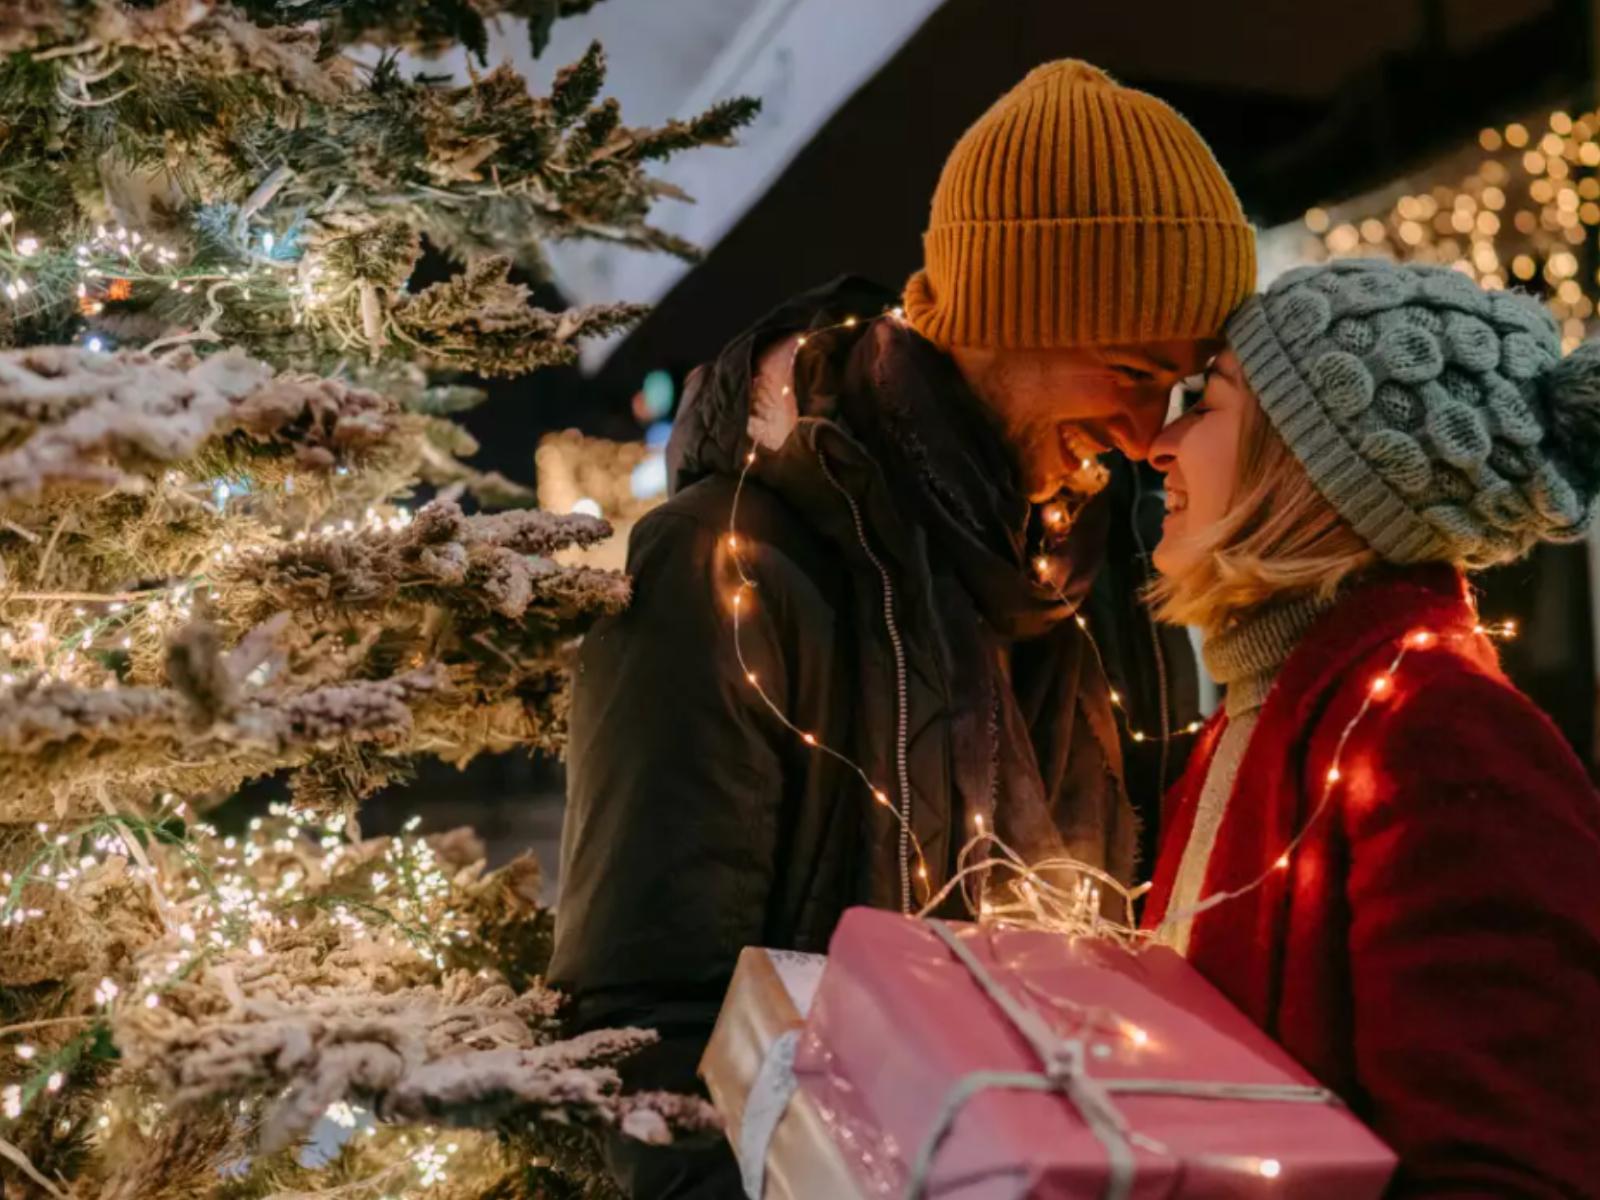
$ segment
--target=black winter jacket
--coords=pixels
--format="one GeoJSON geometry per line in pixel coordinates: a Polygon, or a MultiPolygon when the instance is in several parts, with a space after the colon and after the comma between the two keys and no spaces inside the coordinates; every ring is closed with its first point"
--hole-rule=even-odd
{"type": "MultiPolygon", "coordinates": [[[[795,367],[799,422],[778,450],[760,452],[738,497],[737,534],[752,588],[743,591],[736,647],[731,600],[740,582],[727,546],[732,508],[747,453],[753,368],[762,350],[783,336],[883,312],[894,297],[861,281],[844,280],[783,306],[691,378],[669,450],[674,494],[635,528],[628,551],[635,601],[587,635],[576,673],[552,983],[570,993],[573,1029],[632,1024],[659,1029],[663,1040],[624,1069],[631,1086],[688,1090],[740,948],[751,944],[823,952],[842,909],[854,903],[915,907],[946,880],[978,814],[1025,852],[1060,848],[1130,876],[1140,843],[1153,840],[1162,782],[1181,768],[1181,745],[1131,744],[1107,697],[1114,685],[1149,732],[1179,726],[1194,716],[1194,662],[1181,633],[1160,638],[1135,597],[1143,578],[1134,473],[1123,465],[1107,492],[1084,508],[1064,542],[1043,547],[1058,564],[1056,594],[1041,590],[1028,574],[1043,531],[1017,489],[1009,456],[950,360],[898,321],[867,321],[814,338],[795,367]],[[1089,591],[1109,546],[1114,555],[1101,590],[1089,591]],[[862,769],[806,745],[800,729],[862,769]],[[1131,805],[1123,789],[1124,770],[1141,781],[1131,805]],[[1108,664],[1073,618],[1084,613],[1108,664]],[[767,707],[747,678],[753,672],[779,711],[767,707]],[[909,813],[910,838],[902,838],[895,810],[909,813]]],[[[736,1197],[742,1193],[725,1145],[654,1150],[613,1140],[610,1165],[632,1197],[736,1197]]],[[[965,916],[972,892],[956,892],[940,911],[965,916]]]]}

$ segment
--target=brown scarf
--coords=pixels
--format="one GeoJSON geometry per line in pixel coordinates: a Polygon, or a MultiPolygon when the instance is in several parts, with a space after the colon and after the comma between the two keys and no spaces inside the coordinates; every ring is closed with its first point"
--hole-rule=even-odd
{"type": "Polygon", "coordinates": [[[951,360],[901,324],[882,321],[854,346],[838,396],[839,417],[879,463],[903,507],[928,535],[931,562],[948,564],[960,586],[936,590],[954,696],[957,781],[965,804],[959,828],[971,830],[973,812],[983,812],[1003,840],[1030,860],[1064,851],[1127,878],[1133,869],[1134,819],[1121,782],[1121,754],[1106,681],[1086,635],[1072,618],[1085,598],[1104,553],[1108,508],[1099,501],[1088,504],[1065,539],[1050,548],[1060,586],[1043,586],[1032,569],[1031,506],[1019,488],[1011,457],[951,360]]]}

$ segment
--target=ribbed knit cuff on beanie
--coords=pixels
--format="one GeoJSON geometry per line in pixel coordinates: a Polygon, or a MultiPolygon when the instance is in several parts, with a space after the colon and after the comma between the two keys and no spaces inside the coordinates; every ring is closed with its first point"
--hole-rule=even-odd
{"type": "Polygon", "coordinates": [[[1121,86],[1090,64],[1067,59],[1038,67],[987,111],[959,141],[941,173],[924,242],[924,268],[908,282],[904,302],[907,318],[920,333],[941,347],[1058,348],[1216,336],[1230,312],[1255,286],[1255,242],[1238,199],[1208,147],[1182,116],[1152,96],[1121,86]]]}

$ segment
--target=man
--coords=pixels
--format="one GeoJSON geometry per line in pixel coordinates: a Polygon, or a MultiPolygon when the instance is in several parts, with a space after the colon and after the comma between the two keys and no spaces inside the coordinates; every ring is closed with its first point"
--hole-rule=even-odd
{"type": "MultiPolygon", "coordinates": [[[[952,877],[959,849],[981,825],[1027,856],[1064,851],[1131,878],[1139,821],[1124,791],[1117,719],[1100,653],[1073,618],[1083,606],[1101,640],[1145,665],[1162,697],[1153,721],[1171,723],[1179,707],[1132,593],[1142,577],[1128,545],[1113,565],[1122,594],[1086,600],[1106,547],[1137,531],[1136,480],[1124,471],[1116,513],[1098,456],[1113,450],[1139,461],[1165,420],[1171,388],[1208,362],[1224,317],[1254,285],[1254,241],[1234,193],[1206,146],[1176,112],[1077,61],[1040,66],[963,135],[935,192],[924,262],[894,313],[895,296],[850,279],[781,307],[690,380],[669,451],[675,494],[638,526],[629,545],[634,605],[587,636],[577,671],[553,981],[571,994],[576,1027],[631,1024],[659,1029],[663,1042],[627,1068],[631,1085],[688,1089],[740,949],[751,944],[822,952],[843,908],[862,903],[913,911],[952,877]]],[[[634,1197],[739,1196],[737,1173],[726,1148],[654,1150],[611,1143],[611,1168],[634,1197]]],[[[949,898],[940,911],[968,916],[970,888],[949,898]]]]}

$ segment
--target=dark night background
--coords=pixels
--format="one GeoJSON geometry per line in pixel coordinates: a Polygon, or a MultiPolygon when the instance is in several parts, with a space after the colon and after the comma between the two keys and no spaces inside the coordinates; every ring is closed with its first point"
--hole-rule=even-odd
{"type": "MultiPolygon", "coordinates": [[[[898,284],[920,264],[920,235],[943,158],[967,125],[1038,62],[1079,56],[1172,103],[1194,123],[1229,172],[1252,219],[1264,228],[1299,218],[1309,206],[1358,194],[1476,136],[1478,129],[1553,104],[1592,106],[1597,17],[1591,0],[1350,0],[1336,7],[1244,0],[1065,3],[1060,0],[947,0],[866,84],[846,100],[751,209],[591,376],[571,367],[491,386],[492,401],[466,418],[483,445],[479,464],[528,480],[539,436],[569,426],[616,439],[640,437],[631,402],[648,371],[666,370],[678,379],[766,309],[792,293],[847,271],[898,284]]],[[[1516,616],[1527,631],[1506,653],[1517,681],[1553,714],[1586,761],[1594,762],[1594,676],[1585,549],[1542,550],[1531,562],[1485,578],[1482,609],[1487,617],[1516,616]]],[[[465,773],[430,765],[406,793],[366,808],[374,832],[421,811],[430,829],[472,823],[501,857],[531,843],[553,867],[560,819],[560,767],[514,755],[481,760],[465,773]]],[[[548,283],[542,297],[553,308],[565,301],[548,283]]],[[[849,38],[849,16],[841,16],[836,36],[849,38]]]]}

